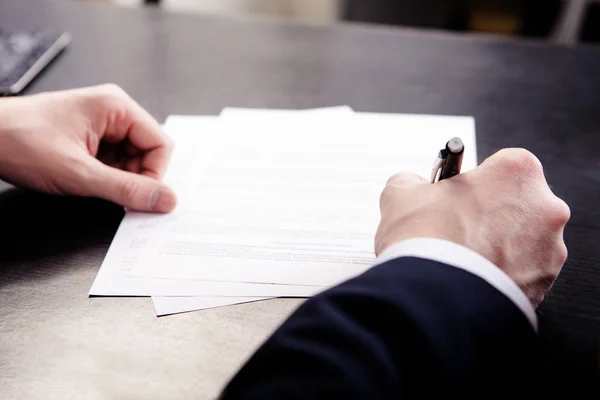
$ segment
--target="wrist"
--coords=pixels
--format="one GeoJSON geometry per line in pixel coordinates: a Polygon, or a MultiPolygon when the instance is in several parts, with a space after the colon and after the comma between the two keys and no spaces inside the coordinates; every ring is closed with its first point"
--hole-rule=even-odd
{"type": "Polygon", "coordinates": [[[431,238],[443,240],[455,243],[462,246],[470,247],[467,242],[469,222],[462,215],[455,213],[441,213],[428,211],[424,212],[413,213],[407,217],[395,221],[389,220],[383,220],[377,232],[375,240],[375,245],[376,255],[381,254],[394,244],[407,240],[418,238],[431,238]]]}

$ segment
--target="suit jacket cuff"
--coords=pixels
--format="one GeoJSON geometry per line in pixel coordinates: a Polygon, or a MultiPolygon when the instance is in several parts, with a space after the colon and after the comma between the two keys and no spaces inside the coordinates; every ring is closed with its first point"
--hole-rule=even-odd
{"type": "Polygon", "coordinates": [[[489,283],[506,296],[523,312],[537,333],[538,327],[537,318],[533,306],[524,293],[510,277],[490,261],[474,251],[464,246],[449,241],[432,238],[415,238],[396,243],[388,248],[377,257],[376,265],[401,257],[416,257],[436,261],[454,267],[459,268],[478,276],[489,283]]]}

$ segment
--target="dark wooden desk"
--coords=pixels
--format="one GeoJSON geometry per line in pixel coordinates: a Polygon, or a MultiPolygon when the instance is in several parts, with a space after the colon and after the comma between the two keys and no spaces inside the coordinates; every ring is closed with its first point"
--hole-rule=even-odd
{"type": "MultiPolygon", "coordinates": [[[[572,219],[565,234],[571,257],[541,312],[545,385],[540,391],[552,397],[561,387],[576,391],[598,383],[600,303],[600,50],[591,48],[570,49],[546,45],[363,26],[314,27],[280,22],[261,22],[163,13],[158,9],[130,10],[95,4],[0,0],[0,26],[11,28],[52,28],[69,30],[75,39],[66,53],[30,87],[30,93],[110,82],[118,83],[160,120],[171,113],[214,114],[226,106],[301,108],[345,104],[364,111],[457,114],[476,117],[480,160],[504,146],[523,146],[533,151],[543,161],[550,185],[572,207],[572,219]]],[[[50,197],[4,187],[0,193],[0,397],[4,399],[110,399],[114,398],[173,399],[214,397],[220,387],[250,353],[298,304],[298,300],[276,300],[156,319],[149,299],[88,299],[87,293],[122,216],[120,208],[101,201],[50,197]]]]}

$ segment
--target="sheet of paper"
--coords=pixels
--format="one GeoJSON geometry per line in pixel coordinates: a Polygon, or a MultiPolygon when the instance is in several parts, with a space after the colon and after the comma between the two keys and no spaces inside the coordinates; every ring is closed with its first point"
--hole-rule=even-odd
{"type": "Polygon", "coordinates": [[[437,153],[452,136],[460,136],[465,144],[464,172],[476,166],[475,121],[470,117],[379,114],[357,114],[341,118],[324,115],[304,119],[280,113],[256,118],[224,118],[219,127],[221,141],[212,162],[194,168],[203,170],[190,185],[190,198],[198,199],[198,203],[188,206],[185,220],[168,221],[169,235],[156,238],[151,249],[130,272],[131,276],[196,280],[249,282],[323,286],[330,286],[361,273],[374,263],[373,239],[379,218],[379,195],[389,176],[399,171],[413,171],[428,178],[437,153]]]}
{"type": "Polygon", "coordinates": [[[323,290],[321,287],[281,285],[253,284],[234,282],[218,282],[195,280],[140,278],[128,276],[130,270],[135,264],[150,248],[153,236],[160,232],[164,224],[168,223],[166,217],[154,218],[150,215],[139,213],[128,213],[119,228],[107,255],[88,294],[98,296],[245,296],[276,296],[304,297],[311,296],[323,290]]]}
{"type": "Polygon", "coordinates": [[[352,115],[354,112],[350,106],[344,105],[339,106],[335,106],[316,108],[295,110],[283,109],[262,109],[227,107],[222,110],[220,114],[220,118],[235,118],[239,119],[243,118],[248,119],[271,117],[275,115],[283,115],[287,117],[305,116],[306,114],[310,114],[311,116],[320,115],[325,115],[330,116],[334,115],[338,116],[343,115],[352,115]]]}
{"type": "MultiPolygon", "coordinates": [[[[157,316],[168,315],[199,310],[227,305],[266,299],[270,297],[205,297],[163,297],[153,296],[152,298],[157,316]]],[[[263,117],[266,115],[271,116],[276,113],[281,114],[293,115],[300,114],[304,115],[308,113],[312,115],[326,114],[339,116],[344,115],[351,115],[354,111],[348,106],[337,106],[317,109],[299,110],[246,109],[238,108],[226,108],[220,113],[220,118],[252,118],[263,117]]],[[[171,116],[168,121],[170,129],[174,131],[187,131],[190,124],[194,124],[195,117],[191,116],[171,116]]],[[[286,293],[293,293],[291,285],[290,287],[284,288],[286,293]]],[[[308,293],[302,289],[295,293],[308,293]]]]}
{"type": "MultiPolygon", "coordinates": [[[[155,235],[169,234],[162,229],[169,220],[177,217],[177,212],[170,215],[157,215],[131,212],[127,212],[118,230],[90,291],[90,295],[103,296],[203,296],[203,301],[209,301],[206,297],[215,296],[279,296],[304,297],[314,295],[323,289],[319,287],[253,284],[232,282],[193,281],[185,280],[142,278],[133,278],[128,275],[130,270],[142,254],[146,252],[155,235]]],[[[205,153],[210,153],[216,137],[213,132],[219,121],[216,117],[188,116],[172,116],[167,119],[165,129],[175,142],[175,149],[171,163],[165,179],[168,184],[175,189],[180,197],[186,197],[188,182],[194,182],[186,177],[199,159],[203,159],[205,153]]]]}
{"type": "Polygon", "coordinates": [[[152,297],[152,299],[155,310],[157,316],[162,316],[201,310],[249,302],[253,302],[268,299],[271,297],[152,297]]]}

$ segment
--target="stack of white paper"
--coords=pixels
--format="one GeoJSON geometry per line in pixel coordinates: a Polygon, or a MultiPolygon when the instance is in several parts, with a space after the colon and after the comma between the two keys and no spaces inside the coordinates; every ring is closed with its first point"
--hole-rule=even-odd
{"type": "Polygon", "coordinates": [[[460,136],[465,144],[464,171],[476,166],[476,153],[474,119],[466,117],[355,113],[348,106],[299,111],[226,109],[217,117],[170,116],[165,123],[165,130],[175,143],[173,158],[165,180],[178,194],[179,202],[174,212],[165,216],[127,212],[89,294],[104,296],[152,296],[157,316],[278,297],[307,297],[363,272],[374,263],[373,240],[379,218],[379,196],[388,177],[399,171],[412,171],[428,177],[437,153],[451,137],[460,136]]]}

